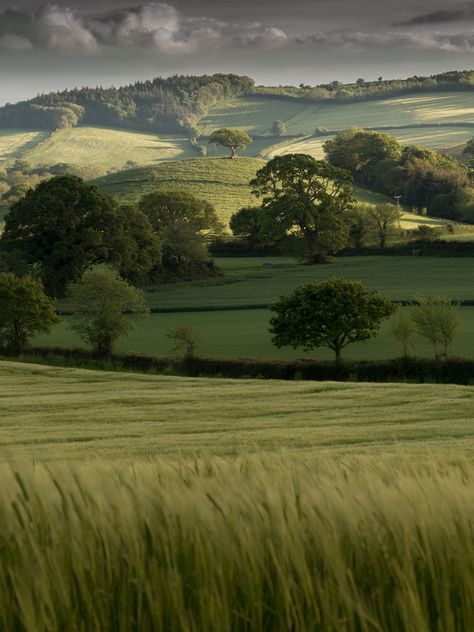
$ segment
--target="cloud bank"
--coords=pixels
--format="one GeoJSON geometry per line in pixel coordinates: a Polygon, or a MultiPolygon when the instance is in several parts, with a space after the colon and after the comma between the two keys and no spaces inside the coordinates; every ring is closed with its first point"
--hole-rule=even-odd
{"type": "Polygon", "coordinates": [[[443,9],[423,14],[416,16],[411,19],[397,24],[400,26],[417,26],[435,24],[444,24],[454,22],[470,20],[474,20],[474,3],[469,2],[450,9],[443,9]]]}
{"type": "MultiPolygon", "coordinates": [[[[408,28],[368,32],[340,31],[318,32],[302,35],[288,33],[281,28],[256,22],[237,23],[205,17],[190,17],[182,14],[171,4],[156,2],[125,9],[119,9],[100,15],[90,16],[65,6],[46,4],[35,11],[7,10],[0,14],[0,51],[23,52],[36,49],[44,50],[98,53],[107,48],[115,48],[154,51],[169,55],[178,54],[189,55],[203,51],[227,49],[248,49],[265,50],[308,47],[316,50],[329,49],[361,51],[392,49],[415,51],[440,51],[456,53],[474,52],[474,32],[470,31],[456,33],[434,32],[417,32],[408,28]]],[[[470,3],[453,10],[444,10],[413,18],[403,26],[451,21],[461,15],[474,17],[474,4],[470,3]]]]}
{"type": "Polygon", "coordinates": [[[181,15],[174,6],[164,3],[150,3],[127,9],[114,11],[101,16],[85,16],[70,8],[53,4],[47,4],[31,14],[13,9],[0,13],[0,48],[18,51],[36,48],[54,50],[79,50],[93,53],[109,46],[161,51],[167,53],[191,53],[204,49],[253,46],[260,48],[274,48],[287,44],[288,37],[282,29],[257,23],[235,24],[207,18],[191,18],[181,15]]]}

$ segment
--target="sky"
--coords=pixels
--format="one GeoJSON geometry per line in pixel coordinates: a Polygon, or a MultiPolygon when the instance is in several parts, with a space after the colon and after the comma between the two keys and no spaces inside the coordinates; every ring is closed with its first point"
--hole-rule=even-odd
{"type": "Polygon", "coordinates": [[[474,68],[474,1],[458,3],[454,0],[226,0],[176,0],[142,3],[131,0],[59,0],[49,3],[42,0],[0,0],[0,103],[15,102],[42,92],[85,85],[121,85],[156,76],[229,72],[252,76],[259,84],[280,85],[305,83],[313,85],[334,80],[349,81],[362,77],[368,80],[382,76],[387,79],[474,68]]]}

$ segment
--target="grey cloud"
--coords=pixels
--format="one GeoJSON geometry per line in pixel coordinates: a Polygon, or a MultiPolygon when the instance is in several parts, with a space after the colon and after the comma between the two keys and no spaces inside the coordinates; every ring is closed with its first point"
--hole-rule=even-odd
{"type": "Polygon", "coordinates": [[[406,21],[400,22],[395,25],[399,26],[418,26],[434,24],[443,24],[447,23],[474,19],[474,3],[466,3],[451,9],[442,9],[416,16],[406,21]]]}
{"type": "Polygon", "coordinates": [[[94,52],[109,46],[156,50],[166,53],[191,53],[205,49],[248,46],[259,48],[269,48],[278,47],[286,43],[288,38],[282,29],[257,23],[237,24],[201,17],[195,18],[181,15],[174,6],[162,2],[148,4],[121,10],[116,10],[100,16],[83,16],[77,10],[55,4],[44,5],[32,14],[18,11],[7,11],[0,15],[0,47],[16,50],[24,50],[35,47],[46,49],[75,50],[94,52]]]}

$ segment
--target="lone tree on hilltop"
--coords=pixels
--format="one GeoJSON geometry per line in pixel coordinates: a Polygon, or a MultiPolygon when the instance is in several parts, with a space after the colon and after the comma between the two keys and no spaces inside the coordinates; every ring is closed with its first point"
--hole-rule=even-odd
{"type": "Polygon", "coordinates": [[[101,356],[106,356],[111,354],[118,339],[127,335],[133,330],[134,326],[129,314],[144,318],[149,317],[149,311],[141,291],[130,285],[113,270],[106,269],[93,269],[86,272],[81,281],[69,287],[69,293],[70,305],[73,311],[71,328],[79,334],[83,341],[92,346],[94,352],[101,356]]]}
{"type": "Polygon", "coordinates": [[[30,337],[42,333],[49,333],[51,327],[59,321],[54,308],[54,302],[44,292],[43,287],[40,281],[29,276],[19,277],[12,273],[0,273],[0,345],[15,353],[19,353],[26,345],[30,337]]]}
{"type": "Polygon", "coordinates": [[[237,149],[245,149],[252,141],[251,137],[246,132],[236,129],[222,128],[215,131],[211,134],[209,141],[210,144],[219,144],[230,149],[231,151],[230,159],[237,159],[237,149]]]}
{"type": "Polygon", "coordinates": [[[306,351],[321,347],[328,347],[335,352],[336,365],[342,364],[342,350],[351,343],[364,341],[376,336],[382,321],[392,315],[396,309],[389,299],[376,291],[370,291],[359,282],[333,279],[323,283],[312,283],[298,287],[288,296],[282,296],[272,308],[275,315],[270,321],[270,331],[273,344],[279,348],[286,346],[301,347],[306,351]]]}
{"type": "Polygon", "coordinates": [[[262,206],[273,220],[275,227],[279,227],[282,234],[298,233],[305,239],[307,263],[311,264],[326,262],[329,254],[336,252],[346,245],[348,237],[348,226],[345,213],[355,205],[353,199],[352,176],[346,171],[333,166],[324,161],[319,161],[306,154],[289,154],[275,157],[256,173],[256,178],[249,183],[253,188],[253,193],[262,198],[262,206]]]}

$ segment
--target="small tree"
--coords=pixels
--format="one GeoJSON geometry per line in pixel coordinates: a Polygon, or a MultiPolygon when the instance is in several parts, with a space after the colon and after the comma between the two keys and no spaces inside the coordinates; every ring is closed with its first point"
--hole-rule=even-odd
{"type": "Polygon", "coordinates": [[[411,341],[416,332],[416,327],[411,314],[410,314],[406,308],[398,310],[396,315],[392,322],[391,332],[392,336],[401,346],[403,357],[408,358],[413,347],[413,345],[411,341]]]}
{"type": "Polygon", "coordinates": [[[219,144],[230,149],[231,151],[230,159],[237,159],[237,149],[245,149],[252,141],[251,137],[246,132],[235,129],[222,128],[213,132],[210,137],[209,143],[214,144],[219,144]]]}
{"type": "Polygon", "coordinates": [[[197,333],[193,329],[193,328],[185,324],[181,324],[175,329],[168,332],[167,337],[175,342],[175,346],[172,351],[176,354],[182,354],[185,359],[194,357],[197,344],[199,340],[197,333]]]}
{"type": "Polygon", "coordinates": [[[273,123],[271,129],[271,133],[276,136],[282,136],[286,134],[287,134],[287,129],[286,125],[282,120],[278,119],[276,119],[273,123]]]}
{"type": "Polygon", "coordinates": [[[384,204],[373,207],[372,212],[372,218],[380,248],[384,249],[390,236],[398,225],[400,221],[400,208],[391,204],[384,204]]]}
{"type": "Polygon", "coordinates": [[[353,245],[357,251],[361,250],[368,236],[373,232],[374,226],[374,222],[372,214],[372,205],[360,204],[351,209],[347,214],[347,218],[349,225],[349,236],[353,245]]]}
{"type": "Polygon", "coordinates": [[[442,355],[447,359],[450,346],[454,340],[459,324],[459,320],[456,307],[449,298],[443,297],[425,297],[419,300],[419,305],[413,310],[413,320],[419,334],[429,340],[433,346],[435,358],[440,358],[439,345],[441,345],[442,351],[442,355]]]}
{"type": "Polygon", "coordinates": [[[29,276],[19,277],[10,272],[0,273],[0,343],[13,353],[19,353],[27,344],[29,338],[40,333],[49,333],[51,327],[59,321],[54,308],[54,303],[45,293],[40,281],[29,276]]]}
{"type": "Polygon", "coordinates": [[[270,321],[270,332],[273,336],[271,341],[279,348],[284,346],[301,347],[307,351],[323,346],[332,349],[335,353],[336,364],[342,363],[342,350],[351,343],[368,340],[377,334],[382,321],[390,316],[396,309],[388,298],[375,291],[369,291],[360,282],[332,279],[323,283],[312,283],[298,287],[288,296],[283,296],[271,309],[276,314],[270,321]]]}
{"type": "Polygon", "coordinates": [[[118,339],[128,335],[135,328],[129,314],[144,318],[148,317],[150,313],[141,291],[130,285],[113,270],[106,269],[93,269],[85,273],[81,281],[69,287],[69,293],[70,305],[73,311],[71,328],[78,333],[83,341],[92,346],[93,350],[99,355],[106,356],[111,354],[118,339]]]}
{"type": "Polygon", "coordinates": [[[247,207],[241,209],[232,215],[229,224],[231,230],[234,236],[243,238],[248,242],[250,246],[256,248],[272,240],[271,239],[268,223],[266,220],[265,213],[261,207],[247,207]]]}

